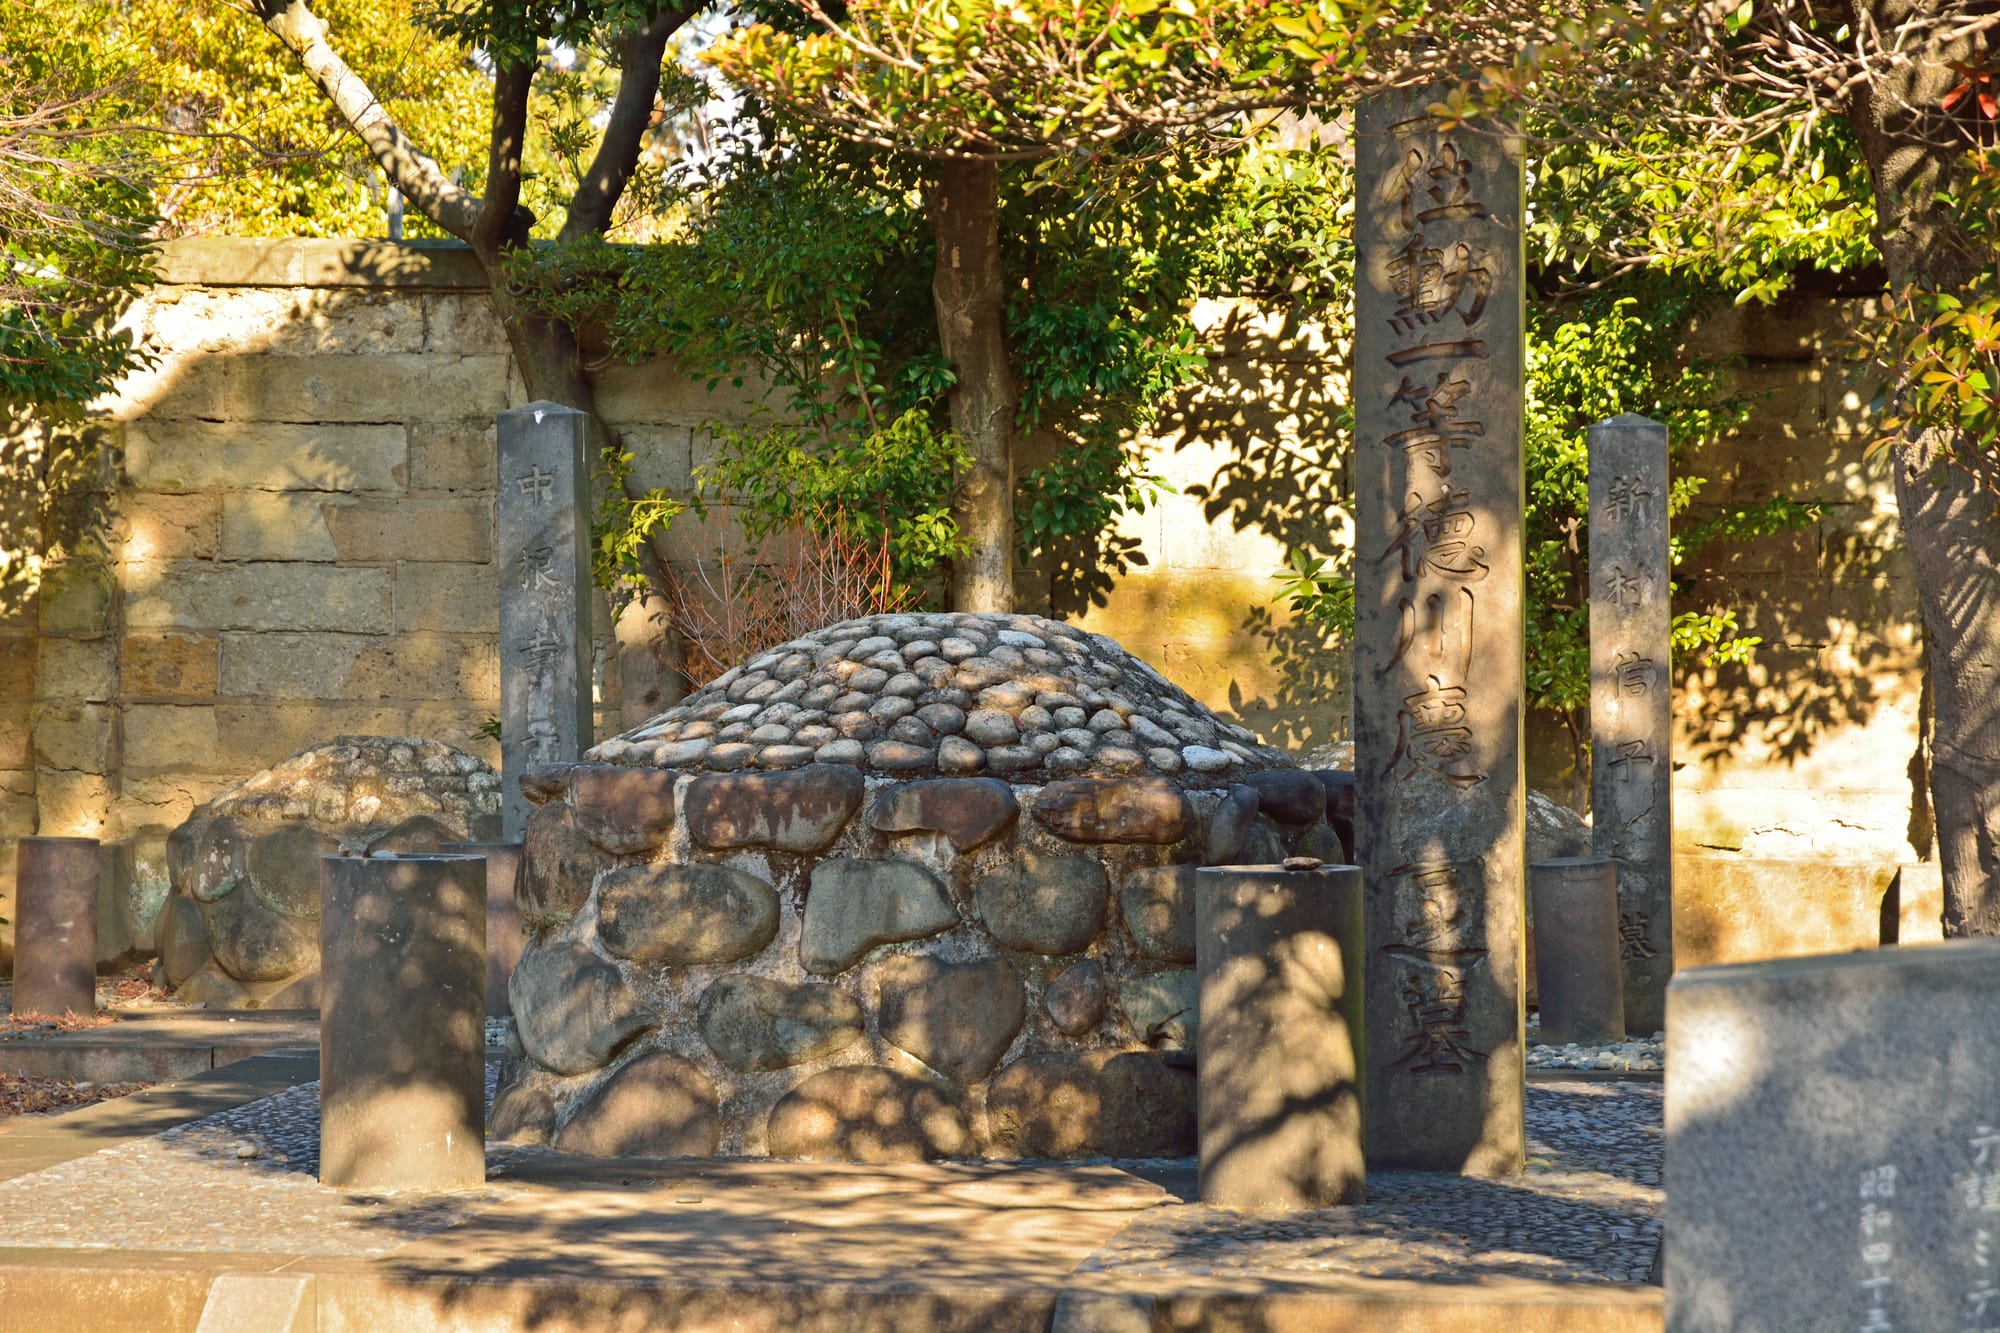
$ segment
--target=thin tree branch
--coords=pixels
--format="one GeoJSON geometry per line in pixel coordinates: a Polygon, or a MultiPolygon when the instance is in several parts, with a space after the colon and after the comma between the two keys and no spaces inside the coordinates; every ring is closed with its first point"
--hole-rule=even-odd
{"type": "Polygon", "coordinates": [[[663,7],[644,25],[620,40],[620,78],[603,137],[570,205],[559,239],[568,241],[587,234],[602,233],[609,228],[615,208],[633,174],[657,98],[667,43],[673,34],[700,10],[700,0],[663,7]]]}
{"type": "Polygon", "coordinates": [[[255,0],[255,10],[265,27],[297,55],[305,69],[411,205],[451,235],[470,242],[480,216],[480,199],[449,180],[436,161],[421,151],[408,138],[366,84],[326,42],[328,25],[310,10],[304,0],[255,0]]]}

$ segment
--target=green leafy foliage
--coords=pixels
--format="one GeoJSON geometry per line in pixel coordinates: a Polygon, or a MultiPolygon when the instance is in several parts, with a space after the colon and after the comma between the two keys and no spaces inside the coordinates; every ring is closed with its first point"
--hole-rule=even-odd
{"type": "MultiPolygon", "coordinates": [[[[129,0],[120,27],[144,43],[164,122],[177,134],[153,145],[164,166],[158,202],[168,235],[217,233],[250,236],[366,237],[387,235],[387,188],[380,169],[289,52],[270,37],[246,6],[225,0],[129,0]]],[[[418,0],[314,0],[312,11],[327,23],[331,41],[409,137],[453,176],[475,189],[486,170],[491,81],[464,46],[418,24],[418,0]]],[[[441,232],[414,210],[405,211],[406,236],[439,238],[441,232]]]]}
{"type": "Polygon", "coordinates": [[[1991,459],[2000,442],[2000,276],[1990,258],[2000,244],[2000,148],[1967,154],[1961,163],[1961,186],[1941,204],[1958,218],[1968,243],[1985,251],[1990,261],[1955,290],[1938,290],[1912,285],[1890,294],[1881,318],[1860,330],[1863,350],[1886,375],[1884,431],[1877,447],[1928,435],[1938,443],[1941,454],[1959,465],[1986,490],[2000,499],[1991,459]]]}
{"type": "Polygon", "coordinates": [[[155,159],[127,127],[153,108],[146,47],[122,29],[118,7],[107,3],[56,4],[51,0],[0,0],[0,619],[22,610],[54,562],[102,557],[109,525],[107,494],[115,452],[108,431],[85,420],[85,406],[123,374],[149,360],[118,319],[150,277],[155,159]]]}
{"type": "MultiPolygon", "coordinates": [[[[1578,717],[1589,706],[1588,426],[1630,412],[1660,420],[1669,427],[1671,560],[1676,566],[1711,542],[1740,541],[1798,527],[1818,518],[1818,508],[1782,497],[1690,518],[1706,481],[1688,470],[1698,453],[1747,417],[1753,402],[1729,389],[1727,367],[1686,358],[1680,348],[1692,319],[1722,298],[1684,280],[1652,276],[1565,300],[1541,300],[1530,307],[1524,444],[1527,502],[1525,538],[1528,702],[1563,719],[1579,743],[1589,730],[1578,717]]],[[[1280,593],[1295,613],[1333,634],[1352,633],[1351,551],[1325,557],[1294,549],[1279,574],[1280,593]]],[[[1760,639],[1740,634],[1734,609],[1724,608],[1676,612],[1672,633],[1677,664],[1745,662],[1760,639]]]]}
{"type": "MultiPolygon", "coordinates": [[[[719,430],[723,457],[703,472],[703,504],[728,496],[785,522],[834,500],[858,522],[887,523],[898,579],[919,587],[964,545],[946,503],[951,477],[968,462],[947,424],[942,401],[954,378],[939,349],[930,283],[936,256],[924,215],[924,170],[915,160],[792,137],[765,123],[777,147],[728,150],[702,173],[668,182],[662,240],[641,249],[588,242],[519,254],[509,269],[524,300],[547,315],[602,328],[613,354],[635,361],[667,354],[711,387],[764,389],[781,424],[719,430]]],[[[1041,561],[1080,545],[1092,552],[1122,512],[1142,510],[1160,491],[1133,444],[1167,394],[1193,381],[1206,366],[1187,316],[1191,299],[1227,233],[1216,171],[1187,164],[1136,184],[1109,181],[1083,164],[1070,169],[1009,169],[1000,223],[1009,290],[1007,335],[1020,393],[1018,426],[1030,440],[1017,477],[1017,531],[1025,558],[1041,561]]]]}

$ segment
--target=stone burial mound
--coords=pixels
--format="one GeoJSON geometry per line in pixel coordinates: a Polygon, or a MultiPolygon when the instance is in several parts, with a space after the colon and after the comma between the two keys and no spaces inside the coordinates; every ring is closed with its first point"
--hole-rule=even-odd
{"type": "Polygon", "coordinates": [[[498,836],[499,776],[480,758],[435,740],[351,735],[308,748],[237,784],[195,811],[167,840],[170,893],[160,918],[155,983],[171,990],[177,999],[214,1008],[316,1008],[319,984],[320,857],[327,855],[435,852],[442,844],[498,836]]]}
{"type": "Polygon", "coordinates": [[[837,624],[758,656],[637,730],[595,747],[580,765],[538,768],[522,782],[532,802],[518,896],[532,936],[511,982],[516,1031],[491,1127],[495,1135],[597,1155],[765,1155],[883,1160],[1185,1155],[1194,1151],[1194,876],[1197,865],[1275,861],[1293,853],[1345,861],[1352,792],[1347,774],[1308,774],[1214,715],[1110,640],[1027,615],[897,614],[837,624]]]}

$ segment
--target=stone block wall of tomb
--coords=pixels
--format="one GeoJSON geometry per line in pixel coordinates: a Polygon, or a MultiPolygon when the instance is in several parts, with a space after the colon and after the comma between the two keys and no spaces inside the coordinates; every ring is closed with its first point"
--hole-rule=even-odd
{"type": "MultiPolygon", "coordinates": [[[[463,251],[377,242],[208,239],[167,245],[159,285],[130,316],[159,359],[99,406],[124,450],[111,489],[117,525],[109,563],[58,568],[29,616],[0,626],[0,916],[10,915],[15,839],[27,833],[96,835],[113,845],[103,918],[106,956],[148,946],[149,907],[165,892],[164,835],[198,803],[307,744],[350,732],[424,734],[498,759],[479,727],[498,710],[491,464],[495,413],[525,400],[475,266],[463,251]]],[[[1861,462],[1870,427],[1837,349],[1836,313],[1824,302],[1727,313],[1701,332],[1701,348],[1746,356],[1745,383],[1769,394],[1740,435],[1704,461],[1711,504],[1765,498],[1778,487],[1826,503],[1817,525],[1704,562],[1683,580],[1690,596],[1732,600],[1765,646],[1756,667],[1688,678],[1681,697],[1678,824],[1688,848],[1888,861],[1909,857],[1910,787],[1905,768],[1916,741],[1916,616],[1887,477],[1861,462]]],[[[1167,490],[1150,510],[1120,522],[1109,570],[1083,556],[1022,575],[1022,609],[1058,615],[1115,638],[1205,703],[1281,745],[1302,749],[1348,736],[1347,655],[1291,622],[1273,593],[1288,541],[1327,550],[1349,537],[1346,479],[1325,455],[1345,407],[1344,352],[1321,331],[1220,300],[1194,312],[1214,351],[1205,381],[1171,403],[1146,448],[1167,490]]],[[[671,364],[597,366],[601,405],[634,450],[644,484],[678,486],[713,445],[708,422],[744,419],[753,394],[707,391],[671,364]]],[[[661,669],[600,634],[597,734],[609,736],[666,706],[661,669]]],[[[1550,733],[1531,748],[1530,782],[1565,795],[1567,743],[1550,733]]],[[[1031,467],[1051,445],[1030,439],[1022,458],[1031,467]]],[[[699,554],[701,536],[687,532],[680,553],[699,554]]]]}

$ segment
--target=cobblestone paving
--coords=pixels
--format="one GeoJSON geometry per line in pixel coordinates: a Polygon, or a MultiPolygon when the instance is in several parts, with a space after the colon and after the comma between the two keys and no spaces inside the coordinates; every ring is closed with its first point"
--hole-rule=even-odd
{"type": "MultiPolygon", "coordinates": [[[[1563,1281],[1645,1281],[1659,1244],[1662,1090],[1658,1085],[1549,1083],[1528,1088],[1529,1170],[1520,1179],[1485,1181],[1422,1173],[1372,1174],[1366,1206],[1293,1214],[1251,1214],[1187,1205],[1164,1206],[1133,1223],[1083,1265],[1083,1271],[1285,1278],[1370,1277],[1458,1281],[1505,1275],[1563,1281]]],[[[482,1191],[453,1195],[363,1194],[324,1190],[316,1183],[318,1084],[307,1084],[145,1140],[105,1150],[0,1186],[0,1246],[329,1255],[377,1255],[451,1226],[515,1192],[503,1174],[482,1191]]],[[[489,1148],[489,1170],[497,1173],[528,1149],[489,1148]]]]}
{"type": "Polygon", "coordinates": [[[1431,1173],[1370,1173],[1365,1206],[1269,1215],[1178,1204],[1152,1212],[1127,1228],[1083,1266],[1083,1270],[1142,1275],[1189,1274],[1277,1279],[1292,1276],[1471,1281],[1500,1276],[1575,1282],[1646,1282],[1660,1239],[1663,1089],[1656,1084],[1532,1084],[1527,1091],[1528,1171],[1513,1180],[1476,1180],[1431,1173]]]}

